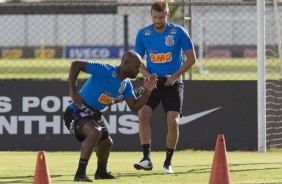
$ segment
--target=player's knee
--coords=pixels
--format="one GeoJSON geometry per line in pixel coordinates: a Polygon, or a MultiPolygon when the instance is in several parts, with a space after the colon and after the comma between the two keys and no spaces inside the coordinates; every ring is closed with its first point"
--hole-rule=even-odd
{"type": "Polygon", "coordinates": [[[99,127],[92,128],[89,132],[88,137],[92,137],[93,139],[97,139],[98,137],[98,141],[102,135],[102,128],[98,126],[99,127]]]}
{"type": "Polygon", "coordinates": [[[175,131],[179,129],[177,125],[176,127],[175,123],[174,125],[168,125],[168,130],[173,131],[175,131]]]}
{"type": "Polygon", "coordinates": [[[111,149],[111,148],[113,144],[113,140],[109,137],[108,138],[102,141],[101,142],[104,148],[111,149]]]}
{"type": "Polygon", "coordinates": [[[113,143],[113,141],[110,136],[107,140],[107,145],[108,147],[112,147],[113,143]]]}
{"type": "Polygon", "coordinates": [[[139,120],[139,124],[146,125],[144,124],[149,124],[150,122],[149,118],[148,117],[145,113],[141,113],[141,111],[138,115],[139,120]]]}
{"type": "Polygon", "coordinates": [[[168,121],[167,125],[168,123],[168,129],[174,129],[172,130],[178,129],[179,125],[179,122],[175,120],[171,121],[168,121]]]}

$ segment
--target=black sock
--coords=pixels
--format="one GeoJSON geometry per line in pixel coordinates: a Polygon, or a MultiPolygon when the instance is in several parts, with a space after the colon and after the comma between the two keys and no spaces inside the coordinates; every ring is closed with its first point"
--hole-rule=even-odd
{"type": "Polygon", "coordinates": [[[165,165],[167,166],[171,165],[171,162],[173,154],[175,150],[173,149],[171,149],[167,148],[166,154],[166,158],[164,164],[165,165]]]}
{"type": "Polygon", "coordinates": [[[86,168],[88,164],[88,160],[86,159],[80,158],[78,168],[76,174],[77,176],[81,176],[86,174],[86,168]]]}
{"type": "Polygon", "coordinates": [[[143,159],[147,159],[150,160],[150,155],[151,147],[150,146],[152,145],[148,144],[144,144],[142,145],[143,155],[143,159]]]}
{"type": "Polygon", "coordinates": [[[95,172],[102,173],[106,173],[107,171],[107,163],[101,164],[98,163],[97,166],[97,171],[95,172]]]}

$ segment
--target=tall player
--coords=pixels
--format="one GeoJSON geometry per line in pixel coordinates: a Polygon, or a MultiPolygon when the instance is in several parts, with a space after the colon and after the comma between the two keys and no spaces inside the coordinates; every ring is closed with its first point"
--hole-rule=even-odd
{"type": "Polygon", "coordinates": [[[69,92],[73,102],[66,109],[64,116],[65,125],[78,141],[82,142],[79,164],[73,181],[92,182],[92,180],[87,177],[86,170],[88,163],[94,149],[95,148],[97,159],[97,169],[94,176],[95,179],[116,179],[113,175],[107,171],[107,164],[112,145],[112,140],[105,125],[102,115],[100,111],[111,103],[118,96],[123,95],[124,98],[131,110],[137,112],[146,102],[151,92],[155,88],[157,81],[157,76],[153,75],[147,80],[144,80],[144,93],[138,98],[136,98],[129,78],[136,78],[140,70],[142,59],[136,52],[128,51],[123,54],[120,65],[116,66],[108,64],[79,61],[72,62],[69,74],[69,92]],[[83,86],[79,93],[77,89],[77,79],[80,71],[92,74],[83,86]]]}
{"type": "Polygon", "coordinates": [[[166,174],[174,173],[171,166],[172,157],[177,146],[179,135],[179,124],[181,115],[183,100],[183,87],[182,76],[196,61],[195,51],[194,50],[193,45],[187,32],[179,25],[168,23],[168,19],[170,15],[168,4],[161,0],[156,0],[151,7],[151,16],[153,24],[143,28],[139,31],[136,37],[135,50],[142,58],[146,53],[147,57],[147,69],[143,64],[141,70],[142,74],[147,78],[154,74],[158,75],[158,82],[157,89],[154,89],[145,106],[144,105],[138,113],[139,119],[139,135],[143,153],[143,159],[138,163],[134,164],[134,167],[138,170],[152,170],[153,166],[150,156],[151,146],[151,135],[150,122],[153,111],[161,101],[166,114],[168,131],[166,141],[167,148],[166,151],[166,158],[163,165],[163,172],[166,174]],[[186,58],[184,63],[182,55],[184,51],[186,58]]]}

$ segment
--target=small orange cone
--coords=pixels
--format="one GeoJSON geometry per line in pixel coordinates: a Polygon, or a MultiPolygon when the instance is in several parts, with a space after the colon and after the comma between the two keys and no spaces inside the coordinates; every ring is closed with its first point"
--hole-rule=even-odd
{"type": "Polygon", "coordinates": [[[45,155],[45,152],[43,151],[39,151],[38,154],[36,167],[34,179],[34,184],[51,184],[51,180],[49,172],[45,155]]]}
{"type": "Polygon", "coordinates": [[[231,184],[230,172],[229,171],[227,156],[226,151],[225,141],[224,136],[223,134],[219,134],[217,138],[217,139],[214,156],[213,161],[212,168],[209,181],[209,184],[231,184]]]}

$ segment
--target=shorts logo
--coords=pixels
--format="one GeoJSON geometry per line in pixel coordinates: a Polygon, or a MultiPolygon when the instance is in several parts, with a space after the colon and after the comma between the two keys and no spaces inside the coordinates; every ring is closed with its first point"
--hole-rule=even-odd
{"type": "Polygon", "coordinates": [[[105,104],[110,104],[113,100],[113,98],[108,96],[105,94],[101,94],[98,99],[99,102],[105,104]]]}
{"type": "Polygon", "coordinates": [[[169,35],[164,38],[166,39],[165,43],[167,46],[171,46],[174,45],[174,38],[173,40],[174,36],[169,35]]]}
{"type": "Polygon", "coordinates": [[[169,51],[168,53],[162,53],[154,54],[150,54],[150,58],[153,63],[163,63],[170,62],[172,59],[172,55],[169,51]]]}

